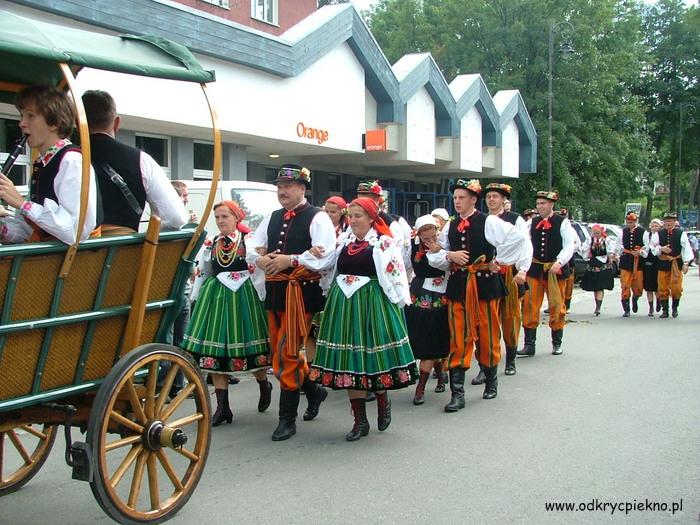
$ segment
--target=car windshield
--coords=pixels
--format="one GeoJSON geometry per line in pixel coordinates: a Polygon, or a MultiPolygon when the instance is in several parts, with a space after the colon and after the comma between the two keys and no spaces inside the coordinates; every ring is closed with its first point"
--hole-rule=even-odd
{"type": "Polygon", "coordinates": [[[239,205],[247,216],[243,222],[255,232],[262,219],[280,207],[276,192],[264,189],[231,189],[231,199],[239,205]]]}

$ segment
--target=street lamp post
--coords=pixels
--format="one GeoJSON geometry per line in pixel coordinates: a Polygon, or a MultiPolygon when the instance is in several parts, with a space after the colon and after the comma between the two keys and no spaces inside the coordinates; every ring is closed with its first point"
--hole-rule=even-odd
{"type": "MultiPolygon", "coordinates": [[[[548,190],[552,190],[553,179],[552,170],[552,149],[553,145],[552,134],[552,127],[553,83],[553,66],[554,44],[555,34],[562,33],[562,28],[572,33],[574,32],[574,28],[572,24],[566,21],[557,22],[550,22],[549,31],[548,64],[549,68],[548,73],[548,137],[547,160],[548,190]]],[[[572,53],[573,49],[569,43],[565,42],[559,50],[566,54],[572,53]]]]}

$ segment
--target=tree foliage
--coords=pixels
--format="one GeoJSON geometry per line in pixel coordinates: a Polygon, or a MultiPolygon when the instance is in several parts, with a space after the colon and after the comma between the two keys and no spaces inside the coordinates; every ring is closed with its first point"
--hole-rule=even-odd
{"type": "MultiPolygon", "coordinates": [[[[650,43],[644,38],[649,22],[649,10],[635,0],[432,0],[381,0],[368,16],[368,24],[391,63],[408,53],[430,51],[449,82],[459,74],[480,73],[492,91],[519,88],[538,133],[538,174],[523,176],[515,185],[515,196],[520,208],[533,205],[533,190],[547,187],[548,44],[550,24],[554,24],[553,89],[553,187],[560,191],[562,203],[583,219],[620,223],[625,201],[642,195],[649,172],[658,172],[652,160],[658,156],[658,137],[651,132],[661,133],[648,119],[649,96],[640,80],[641,73],[654,68],[650,61],[650,43]],[[566,41],[575,50],[566,60],[558,51],[566,41]]],[[[684,50],[678,52],[687,58],[687,79],[696,79],[697,55],[684,50]]],[[[677,10],[685,16],[698,11],[681,7],[677,10]]],[[[679,4],[681,0],[662,0],[662,4],[679,4]]]]}

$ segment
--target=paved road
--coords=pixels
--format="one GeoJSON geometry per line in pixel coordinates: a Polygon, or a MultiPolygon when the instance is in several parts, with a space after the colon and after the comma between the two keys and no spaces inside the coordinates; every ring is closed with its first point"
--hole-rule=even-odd
{"type": "MultiPolygon", "coordinates": [[[[545,327],[540,327],[537,356],[518,360],[518,375],[508,378],[499,373],[500,387],[497,400],[481,400],[481,387],[467,387],[467,408],[454,415],[441,411],[449,394],[433,394],[431,381],[426,403],[416,408],[411,403],[414,388],[394,394],[394,422],[386,432],[371,431],[368,437],[351,444],[342,439],[352,422],[345,393],[332,392],[315,422],[299,422],[297,435],[289,441],[275,444],[268,439],[276,423],[276,410],[257,414],[257,386],[249,379],[231,389],[236,418],[233,425],[214,428],[212,447],[203,479],[192,498],[171,523],[307,524],[364,523],[408,524],[469,522],[486,524],[547,523],[613,523],[638,524],[697,523],[700,510],[700,332],[700,285],[695,268],[691,269],[679,319],[648,319],[644,313],[622,320],[618,290],[607,295],[600,318],[592,317],[593,297],[577,290],[564,339],[564,356],[551,356],[545,327]],[[545,502],[570,502],[600,508],[603,502],[623,503],[623,511],[545,512],[545,502]],[[636,510],[625,517],[624,505],[681,503],[682,512],[636,510]]],[[[24,489],[1,500],[0,524],[88,524],[109,522],[92,497],[88,484],[71,480],[68,468],[62,462],[63,445],[59,442],[43,470],[24,489]]],[[[376,407],[369,408],[373,427],[376,407]]]]}

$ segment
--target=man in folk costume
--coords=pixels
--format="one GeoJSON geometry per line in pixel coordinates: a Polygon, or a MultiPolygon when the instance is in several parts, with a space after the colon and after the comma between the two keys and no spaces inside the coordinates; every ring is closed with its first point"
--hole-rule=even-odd
{"type": "Polygon", "coordinates": [[[640,258],[644,244],[644,229],[638,225],[638,217],[636,213],[631,212],[626,215],[626,223],[621,236],[617,239],[615,251],[619,259],[621,294],[621,301],[623,309],[623,317],[630,317],[630,295],[632,299],[632,312],[637,313],[638,309],[638,301],[643,292],[643,271],[644,261],[640,258]]]}
{"type": "MultiPolygon", "coordinates": [[[[575,261],[573,255],[567,263],[569,268],[570,273],[566,280],[565,284],[564,301],[567,313],[570,309],[573,292],[575,277],[575,261]]],[[[578,234],[574,235],[575,248],[574,249],[576,253],[581,247],[581,243],[578,234]]],[[[567,208],[560,208],[559,214],[565,218],[570,219],[570,215],[567,208]]]]}
{"type": "Polygon", "coordinates": [[[540,311],[545,293],[549,304],[549,322],[552,340],[552,354],[557,355],[562,353],[562,342],[566,311],[564,302],[566,279],[571,271],[567,264],[574,252],[576,234],[568,219],[554,212],[554,207],[559,195],[553,191],[538,191],[536,205],[539,215],[533,218],[530,229],[530,236],[533,249],[532,263],[527,273],[527,290],[524,297],[523,310],[524,347],[516,352],[519,357],[535,356],[536,334],[540,319],[540,311]]]}
{"type": "Polygon", "coordinates": [[[687,236],[677,225],[677,214],[668,211],[663,218],[663,228],[657,233],[656,242],[652,242],[650,249],[658,258],[658,289],[657,294],[662,306],[661,318],[669,318],[669,294],[672,299],[672,317],[678,317],[678,308],[683,290],[683,277],[688,271],[690,263],[693,259],[693,251],[687,236]]]}
{"type": "Polygon", "coordinates": [[[448,317],[450,329],[449,380],[452,396],[450,401],[445,407],[445,412],[455,412],[465,407],[464,390],[465,374],[470,365],[475,346],[478,345],[478,360],[485,377],[484,400],[497,397],[497,367],[500,360],[500,325],[498,309],[500,300],[508,294],[499,265],[514,264],[522,259],[526,250],[527,239],[525,234],[513,225],[495,216],[481,213],[475,207],[481,192],[480,181],[459,179],[451,188],[455,209],[459,216],[445,226],[439,237],[440,251],[427,254],[430,265],[440,269],[451,269],[446,292],[448,303],[448,317]]]}
{"type": "Polygon", "coordinates": [[[283,208],[275,211],[263,220],[254,234],[246,241],[248,263],[253,267],[254,279],[265,279],[265,308],[268,312],[268,319],[273,368],[281,386],[279,417],[279,424],[272,436],[273,441],[286,440],[296,433],[296,416],[302,386],[308,400],[308,407],[304,415],[304,421],[312,420],[318,413],[319,407],[328,395],[324,388],[307,378],[309,368],[305,354],[305,343],[311,328],[311,320],[314,313],[323,310],[324,302],[319,273],[331,265],[336,242],[335,229],[328,215],[319,208],[311,206],[305,198],[305,191],[311,187],[309,170],[296,165],[285,165],[279,170],[276,182],[278,199],[283,208]],[[312,246],[321,248],[319,256],[311,254],[309,250],[312,246]]]}
{"type": "MultiPolygon", "coordinates": [[[[520,299],[523,295],[525,290],[526,273],[530,266],[532,258],[532,244],[527,242],[521,258],[515,265],[501,265],[501,272],[504,277],[505,285],[508,290],[508,295],[501,299],[499,310],[503,341],[505,345],[506,354],[505,375],[512,375],[516,373],[515,359],[522,321],[520,299]]],[[[525,220],[518,214],[505,209],[505,205],[510,199],[512,189],[508,184],[492,183],[486,186],[485,199],[489,213],[517,227],[529,239],[529,232],[525,220]]],[[[473,385],[482,384],[485,380],[485,374],[481,371],[472,381],[473,385]]]]}

